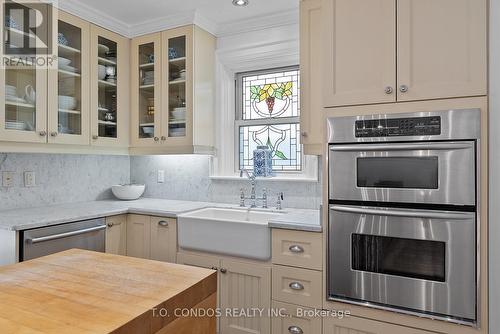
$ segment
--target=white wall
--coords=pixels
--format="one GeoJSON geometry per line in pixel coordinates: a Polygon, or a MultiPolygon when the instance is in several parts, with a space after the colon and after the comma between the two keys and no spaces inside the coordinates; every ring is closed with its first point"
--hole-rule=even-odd
{"type": "Polygon", "coordinates": [[[489,116],[490,114],[489,125],[490,136],[489,141],[489,156],[490,160],[489,169],[489,256],[489,306],[490,334],[500,334],[500,220],[500,0],[490,0],[490,86],[489,91],[490,97],[489,116]]]}

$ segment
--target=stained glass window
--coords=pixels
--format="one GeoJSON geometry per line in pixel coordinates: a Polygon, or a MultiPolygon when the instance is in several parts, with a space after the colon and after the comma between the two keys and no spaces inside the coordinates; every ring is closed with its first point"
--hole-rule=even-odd
{"type": "Polygon", "coordinates": [[[259,146],[267,146],[272,150],[273,164],[273,171],[302,171],[302,149],[300,141],[300,103],[299,99],[300,93],[299,83],[300,79],[299,68],[276,69],[264,71],[243,73],[237,75],[237,99],[239,108],[236,119],[239,137],[239,169],[253,169],[253,151],[259,146]]]}

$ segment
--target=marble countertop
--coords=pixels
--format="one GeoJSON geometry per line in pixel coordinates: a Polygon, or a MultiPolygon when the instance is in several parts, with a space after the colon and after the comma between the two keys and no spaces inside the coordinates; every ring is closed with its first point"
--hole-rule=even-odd
{"type": "MultiPolygon", "coordinates": [[[[143,198],[135,201],[127,201],[109,200],[62,204],[49,206],[0,211],[0,229],[15,231],[97,218],[129,213],[176,218],[179,214],[208,207],[236,207],[237,205],[229,204],[202,202],[143,198]]],[[[317,232],[322,232],[319,210],[291,209],[285,208],[283,216],[279,219],[270,221],[268,225],[272,228],[290,229],[317,232]]]]}

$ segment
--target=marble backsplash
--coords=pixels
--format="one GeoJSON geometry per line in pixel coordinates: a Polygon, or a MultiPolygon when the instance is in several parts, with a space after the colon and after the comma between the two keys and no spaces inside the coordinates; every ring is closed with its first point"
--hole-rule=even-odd
{"type": "MultiPolygon", "coordinates": [[[[246,195],[250,195],[250,187],[248,179],[234,180],[218,180],[210,179],[210,158],[206,156],[134,156],[130,158],[131,182],[146,184],[146,190],[145,197],[157,198],[217,202],[239,204],[239,188],[244,188],[246,195]],[[165,170],[165,183],[157,183],[157,170],[165,170]]],[[[268,190],[269,206],[274,208],[278,192],[284,192],[285,198],[283,202],[283,207],[314,209],[320,208],[322,188],[320,182],[297,182],[291,181],[283,182],[259,180],[257,184],[257,195],[261,196],[263,187],[268,190]]]]}
{"type": "Polygon", "coordinates": [[[113,197],[109,187],[114,184],[129,183],[130,179],[130,158],[125,156],[75,155],[47,154],[8,154],[0,153],[0,210],[41,206],[59,203],[69,203],[105,199],[113,197]],[[1,187],[1,173],[5,171],[14,172],[13,187],[1,187]],[[33,170],[36,174],[35,179],[36,187],[24,187],[24,179],[23,172],[33,170]]]}

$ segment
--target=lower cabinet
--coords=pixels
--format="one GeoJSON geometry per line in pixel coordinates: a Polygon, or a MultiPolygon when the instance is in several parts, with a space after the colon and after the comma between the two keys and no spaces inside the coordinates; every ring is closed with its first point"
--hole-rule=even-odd
{"type": "Polygon", "coordinates": [[[167,262],[176,263],[177,241],[176,219],[130,214],[127,218],[127,256],[130,256],[167,262]]]}
{"type": "Polygon", "coordinates": [[[182,264],[214,269],[219,271],[218,307],[222,310],[223,316],[219,319],[218,328],[218,333],[223,334],[271,334],[271,329],[270,318],[266,315],[271,306],[271,268],[270,264],[251,261],[247,261],[243,259],[239,260],[195,253],[187,253],[181,252],[177,254],[177,263],[182,264]],[[262,317],[258,313],[253,317],[246,314],[236,314],[226,317],[224,313],[227,310],[254,310],[252,309],[265,310],[262,317]]]}
{"type": "Polygon", "coordinates": [[[272,305],[274,311],[279,312],[279,316],[274,316],[272,319],[272,334],[293,334],[297,333],[308,334],[320,334],[322,327],[322,318],[311,316],[313,311],[313,310],[290,304],[278,302],[274,301],[272,305]]]}
{"type": "Polygon", "coordinates": [[[118,216],[112,216],[106,218],[106,242],[105,249],[106,253],[114,254],[119,255],[126,255],[127,239],[127,215],[120,215],[118,216]]]}
{"type": "Polygon", "coordinates": [[[341,318],[326,317],[323,322],[323,334],[337,334],[341,333],[358,334],[435,334],[437,333],[423,330],[395,325],[363,318],[359,318],[352,316],[341,318]]]}

